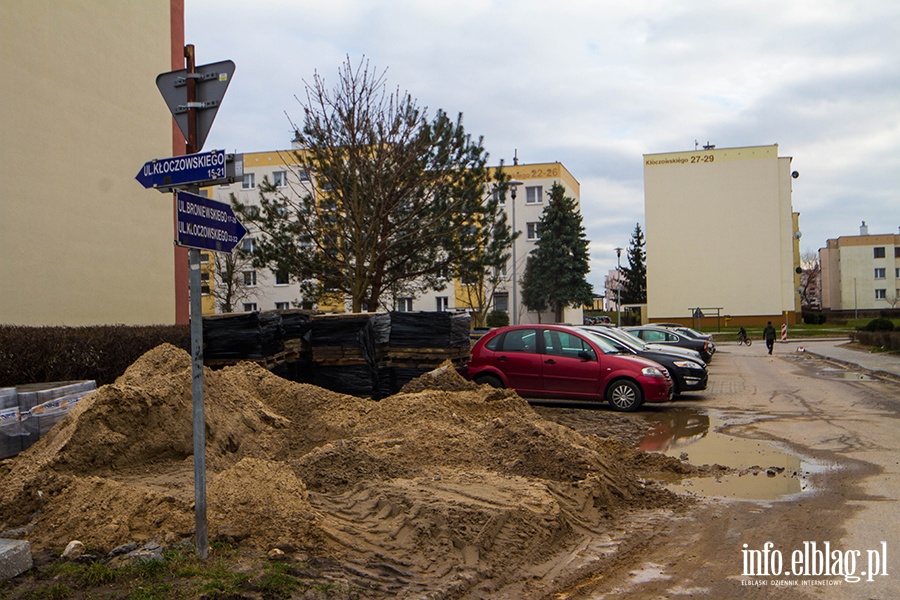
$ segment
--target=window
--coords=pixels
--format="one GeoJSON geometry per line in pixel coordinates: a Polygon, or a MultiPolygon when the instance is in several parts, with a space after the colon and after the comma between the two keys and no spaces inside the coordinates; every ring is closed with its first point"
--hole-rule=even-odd
{"type": "Polygon", "coordinates": [[[538,204],[542,203],[542,186],[528,186],[525,188],[526,194],[526,204],[538,204]]]}
{"type": "Polygon", "coordinates": [[[495,271],[495,276],[499,277],[500,278],[505,278],[507,275],[507,264],[505,263],[494,269],[496,270],[495,271]]]}
{"type": "Polygon", "coordinates": [[[410,312],[413,310],[412,306],[413,298],[399,298],[396,302],[396,310],[400,312],[410,312]]]}
{"type": "Polygon", "coordinates": [[[307,170],[302,168],[298,168],[297,173],[300,180],[301,181],[309,181],[310,179],[309,174],[307,170]]]}
{"type": "Polygon", "coordinates": [[[291,307],[289,307],[289,302],[276,302],[275,305],[276,310],[287,310],[291,307]]]}
{"type": "Polygon", "coordinates": [[[210,278],[210,271],[201,271],[200,277],[201,279],[201,294],[206,295],[210,295],[210,288],[209,284],[210,278]]]}
{"type": "Polygon", "coordinates": [[[257,306],[256,303],[250,302],[246,302],[244,303],[243,304],[243,308],[244,312],[252,312],[257,310],[257,306]]]}
{"type": "Polygon", "coordinates": [[[884,268],[875,268],[874,271],[874,278],[877,279],[885,279],[886,277],[886,269],[884,268]]]}
{"type": "Polygon", "coordinates": [[[283,270],[275,271],[275,285],[288,285],[289,279],[287,271],[283,270]]]}
{"type": "Polygon", "coordinates": [[[894,250],[894,257],[896,258],[900,258],[900,246],[896,246],[894,250]]]}
{"type": "Polygon", "coordinates": [[[204,264],[208,263],[210,259],[210,254],[206,252],[201,252],[200,255],[200,261],[203,265],[204,264]]]}
{"type": "Polygon", "coordinates": [[[242,183],[242,189],[251,189],[255,188],[255,177],[254,173],[244,173],[242,183]]]}
{"type": "Polygon", "coordinates": [[[494,297],[494,310],[508,312],[509,308],[509,295],[506,293],[497,293],[494,297]]]}
{"type": "Polygon", "coordinates": [[[900,279],[900,268],[896,268],[895,271],[895,278],[896,278],[900,279]]]}
{"type": "Polygon", "coordinates": [[[499,191],[495,189],[492,193],[492,200],[498,203],[499,206],[505,206],[505,195],[501,195],[499,191]]]}
{"type": "Polygon", "coordinates": [[[255,239],[251,237],[243,237],[241,244],[241,249],[245,252],[251,254],[255,251],[255,239]]]}
{"type": "Polygon", "coordinates": [[[545,330],[544,335],[545,353],[553,355],[574,358],[580,358],[580,353],[586,353],[592,361],[597,359],[596,354],[589,344],[581,338],[570,333],[552,330],[545,330]]]}
{"type": "Polygon", "coordinates": [[[875,299],[886,299],[886,289],[875,289],[875,299]]]}
{"type": "Polygon", "coordinates": [[[501,350],[508,352],[537,352],[537,331],[533,329],[514,329],[507,332],[504,337],[501,350]]]}
{"type": "Polygon", "coordinates": [[[538,222],[527,222],[527,240],[534,241],[540,239],[538,228],[538,222]]]}
{"type": "Polygon", "coordinates": [[[243,271],[243,281],[245,286],[256,286],[257,280],[256,276],[256,272],[251,270],[252,271],[243,271]]]}
{"type": "Polygon", "coordinates": [[[444,311],[448,310],[449,306],[448,296],[436,296],[436,310],[440,312],[440,311],[444,311]]]}
{"type": "Polygon", "coordinates": [[[287,184],[287,171],[274,171],[273,174],[273,185],[276,187],[285,187],[287,184]]]}
{"type": "Polygon", "coordinates": [[[885,251],[885,247],[874,247],[874,258],[885,258],[886,254],[885,251]]]}

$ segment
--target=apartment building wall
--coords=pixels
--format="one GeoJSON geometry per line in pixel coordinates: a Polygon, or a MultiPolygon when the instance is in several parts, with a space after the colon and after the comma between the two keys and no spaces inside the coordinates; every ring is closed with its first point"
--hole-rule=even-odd
{"type": "MultiPolygon", "coordinates": [[[[244,153],[243,158],[244,179],[236,183],[206,188],[202,191],[209,197],[221,202],[230,204],[232,195],[243,204],[259,204],[259,186],[265,180],[278,185],[279,189],[289,196],[300,197],[304,192],[308,183],[297,166],[291,150],[244,153]]],[[[259,310],[292,309],[303,300],[299,283],[280,279],[271,269],[254,267],[248,262],[243,262],[241,270],[244,275],[241,282],[248,296],[238,300],[232,310],[236,312],[259,310]]],[[[245,222],[248,232],[239,247],[249,251],[260,234],[251,224],[245,222]]],[[[203,314],[222,313],[221,306],[216,306],[210,292],[204,295],[203,314]]],[[[319,306],[324,310],[343,310],[343,305],[333,306],[319,306]]],[[[215,284],[210,280],[210,286],[215,284]]]]}
{"type": "MultiPolygon", "coordinates": [[[[538,223],[548,200],[548,193],[553,183],[558,182],[565,187],[567,195],[580,202],[580,184],[561,163],[541,163],[504,167],[513,179],[519,182],[515,204],[515,226],[522,234],[516,244],[516,273],[519,281],[523,275],[527,256],[535,247],[538,223]]],[[[305,192],[309,183],[296,165],[292,150],[244,153],[244,182],[207,188],[202,191],[213,199],[228,203],[232,194],[243,203],[257,203],[259,196],[259,185],[265,177],[274,182],[276,177],[283,178],[285,194],[296,196],[305,192]]],[[[251,297],[238,303],[234,310],[270,310],[294,305],[302,299],[300,287],[297,283],[278,284],[274,273],[265,268],[253,269],[251,297]]],[[[449,276],[443,290],[433,290],[414,297],[385,295],[386,308],[397,310],[430,311],[441,310],[465,310],[471,308],[466,291],[460,282],[449,276]]],[[[511,312],[513,262],[511,258],[507,265],[505,279],[494,299],[494,304],[511,312]]],[[[329,312],[342,312],[350,309],[340,297],[315,299],[317,309],[329,312]]],[[[515,292],[519,303],[519,323],[539,322],[537,313],[529,313],[521,303],[521,288],[515,292]]],[[[566,317],[567,322],[581,322],[583,309],[579,308],[567,310],[566,317]]],[[[221,311],[207,295],[204,305],[204,314],[221,311]]],[[[504,206],[509,223],[513,223],[513,202],[508,197],[504,206]]],[[[260,234],[247,224],[250,230],[243,243],[247,243],[260,234]]],[[[544,314],[541,319],[546,321],[550,315],[544,314]]]]}
{"type": "MultiPolygon", "coordinates": [[[[514,313],[519,323],[531,323],[546,322],[553,319],[552,311],[541,314],[527,310],[521,300],[521,281],[528,255],[535,249],[539,233],[537,225],[549,200],[549,192],[554,182],[564,186],[566,196],[573,198],[580,211],[580,184],[564,165],[558,162],[505,166],[504,170],[517,185],[515,201],[508,195],[502,207],[506,212],[508,224],[521,233],[515,245],[515,268],[512,256],[507,263],[502,283],[495,292],[491,308],[507,311],[512,324],[514,313]],[[512,304],[514,294],[518,305],[514,312],[512,304]],[[516,285],[515,295],[512,285],[516,285]]],[[[435,310],[441,297],[447,298],[449,309],[472,309],[467,300],[468,296],[459,280],[453,280],[451,290],[432,292],[413,300],[412,310],[435,310]]],[[[583,307],[566,307],[563,320],[568,323],[581,323],[583,318],[583,307]]]]}
{"type": "Polygon", "coordinates": [[[866,310],[891,308],[890,299],[900,297],[900,235],[894,234],[866,235],[844,236],[827,240],[825,247],[819,250],[822,273],[822,308],[829,310],[866,310]]]}
{"type": "Polygon", "coordinates": [[[172,48],[183,46],[183,3],[172,0],[146,0],[134,2],[28,0],[0,2],[0,123],[2,127],[0,162],[0,323],[25,325],[162,324],[175,323],[175,286],[173,197],[142,188],[134,179],[144,161],[173,155],[173,120],[155,85],[157,74],[172,70],[172,48]]]}
{"type": "Polygon", "coordinates": [[[648,315],[651,321],[690,321],[693,308],[702,308],[705,315],[718,314],[732,317],[732,324],[757,324],[776,319],[797,323],[800,308],[799,283],[799,214],[792,211],[791,200],[792,186],[791,157],[778,157],[778,145],[772,145],[644,155],[645,207],[648,293],[648,315]]]}

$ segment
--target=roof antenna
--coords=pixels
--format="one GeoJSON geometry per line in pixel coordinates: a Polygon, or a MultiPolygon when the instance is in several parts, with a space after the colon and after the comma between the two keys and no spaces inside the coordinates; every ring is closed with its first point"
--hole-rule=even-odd
{"type": "Polygon", "coordinates": [[[708,140],[707,143],[707,144],[703,146],[704,151],[705,150],[708,150],[715,149],[716,146],[714,144],[710,144],[708,140]]]}
{"type": "Polygon", "coordinates": [[[514,149],[514,151],[513,166],[518,165],[517,149],[514,149]]]}

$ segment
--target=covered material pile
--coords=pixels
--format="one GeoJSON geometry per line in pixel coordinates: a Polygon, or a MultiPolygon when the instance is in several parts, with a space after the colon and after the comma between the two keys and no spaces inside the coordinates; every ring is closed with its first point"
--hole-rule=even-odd
{"type": "Polygon", "coordinates": [[[211,367],[235,364],[242,360],[252,360],[291,381],[314,384],[327,389],[360,397],[379,399],[399,391],[405,383],[449,360],[458,366],[465,365],[470,355],[470,319],[468,315],[440,311],[429,312],[354,313],[322,315],[299,311],[275,311],[271,312],[227,314],[204,318],[204,362],[211,367]]]}
{"type": "MultiPolygon", "coordinates": [[[[209,536],[263,551],[276,548],[335,560],[351,580],[363,580],[372,597],[458,597],[464,592],[485,598],[503,586],[528,585],[532,577],[562,576],[548,566],[591,539],[604,537],[622,513],[671,503],[671,495],[646,488],[596,440],[544,419],[513,392],[475,385],[460,378],[451,364],[410,382],[403,392],[375,402],[285,380],[255,364],[247,362],[205,373],[209,536]]],[[[131,542],[175,543],[194,534],[190,355],[168,344],[146,353],[115,382],[84,398],[50,434],[17,458],[0,463],[0,534],[28,539],[36,552],[62,549],[72,539],[106,550],[131,542]]]]}

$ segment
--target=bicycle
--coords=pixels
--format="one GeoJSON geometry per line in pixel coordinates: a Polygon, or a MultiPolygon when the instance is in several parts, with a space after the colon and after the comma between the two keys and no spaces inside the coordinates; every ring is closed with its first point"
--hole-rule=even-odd
{"type": "Polygon", "coordinates": [[[743,336],[739,335],[738,337],[738,341],[739,345],[745,344],[749,346],[753,343],[749,336],[745,335],[743,336]]]}

